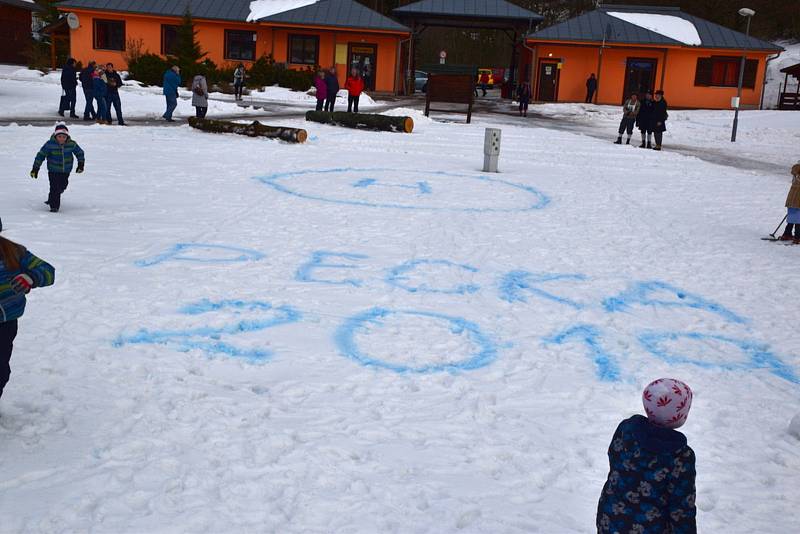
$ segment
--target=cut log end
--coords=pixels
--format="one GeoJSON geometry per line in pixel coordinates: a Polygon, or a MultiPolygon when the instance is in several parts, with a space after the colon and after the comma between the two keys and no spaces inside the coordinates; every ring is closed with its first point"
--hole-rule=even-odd
{"type": "Polygon", "coordinates": [[[412,118],[410,117],[405,117],[404,124],[404,129],[405,133],[412,133],[414,126],[414,122],[412,118]]]}
{"type": "Polygon", "coordinates": [[[307,139],[308,135],[306,130],[302,129],[298,129],[296,134],[297,142],[301,143],[305,143],[307,139]]]}

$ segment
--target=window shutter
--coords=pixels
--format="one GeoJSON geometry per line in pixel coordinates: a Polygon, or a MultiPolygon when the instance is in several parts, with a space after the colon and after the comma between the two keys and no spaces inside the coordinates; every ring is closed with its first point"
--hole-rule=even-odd
{"type": "Polygon", "coordinates": [[[755,88],[756,78],[758,68],[759,60],[751,60],[747,59],[745,63],[744,75],[743,80],[743,87],[753,89],[755,88]]]}
{"type": "Polygon", "coordinates": [[[711,86],[712,74],[713,62],[712,58],[698,58],[697,62],[695,80],[695,86],[711,86]]]}

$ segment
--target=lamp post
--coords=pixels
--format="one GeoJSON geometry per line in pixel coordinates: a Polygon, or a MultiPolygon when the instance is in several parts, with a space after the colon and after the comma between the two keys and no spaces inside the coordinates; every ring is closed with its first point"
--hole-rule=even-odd
{"type": "MultiPolygon", "coordinates": [[[[742,55],[740,65],[738,81],[735,113],[732,130],[731,141],[735,143],[738,124],[738,116],[741,103],[742,86],[746,60],[746,48],[742,55]]],[[[741,8],[738,12],[739,14],[747,19],[746,35],[749,37],[749,32],[751,19],[755,14],[754,10],[747,8],[741,8]]]]}

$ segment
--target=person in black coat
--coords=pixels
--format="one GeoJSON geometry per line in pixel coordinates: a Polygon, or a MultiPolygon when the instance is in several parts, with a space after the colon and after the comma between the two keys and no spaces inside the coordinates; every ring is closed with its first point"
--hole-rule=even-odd
{"type": "Polygon", "coordinates": [[[325,81],[327,89],[327,96],[324,107],[324,110],[333,113],[337,95],[340,89],[335,67],[331,67],[325,75],[325,81]]]}
{"type": "Polygon", "coordinates": [[[664,92],[660,90],[655,92],[654,101],[654,106],[652,118],[653,132],[655,139],[655,143],[654,150],[661,150],[663,133],[666,129],[666,122],[668,118],[668,108],[667,103],[663,96],[664,92]]]}
{"type": "Polygon", "coordinates": [[[652,143],[651,145],[653,129],[652,119],[654,110],[654,102],[652,98],[652,93],[649,91],[645,93],[644,100],[642,100],[639,112],[636,121],[636,125],[639,129],[641,133],[641,141],[640,148],[652,148],[652,143]]]}
{"type": "Polygon", "coordinates": [[[83,119],[85,121],[94,120],[97,115],[93,105],[93,101],[94,97],[93,92],[93,76],[96,66],[96,62],[90,61],[87,66],[81,71],[79,76],[86,102],[83,119]]]}
{"type": "Polygon", "coordinates": [[[119,88],[123,86],[123,82],[118,72],[116,72],[112,63],[106,64],[107,92],[106,98],[108,113],[109,123],[111,114],[112,104],[115,110],[118,125],[122,126],[125,124],[122,115],[121,106],[121,102],[119,94],[119,88]]]}
{"type": "Polygon", "coordinates": [[[61,77],[61,84],[63,92],[58,112],[63,118],[65,110],[70,110],[70,118],[79,118],[75,111],[76,100],[77,74],[75,66],[76,62],[74,58],[69,58],[62,70],[61,77]]]}
{"type": "Polygon", "coordinates": [[[587,94],[585,101],[587,103],[592,103],[594,95],[597,89],[597,79],[595,73],[592,73],[586,82],[587,94]]]}

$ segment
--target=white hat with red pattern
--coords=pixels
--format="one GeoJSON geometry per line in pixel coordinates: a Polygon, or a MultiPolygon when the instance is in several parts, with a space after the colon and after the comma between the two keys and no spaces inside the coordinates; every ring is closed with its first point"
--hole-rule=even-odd
{"type": "Polygon", "coordinates": [[[693,395],[688,385],[678,380],[669,378],[663,378],[651,382],[645,389],[642,397],[645,411],[649,420],[654,424],[658,426],[673,429],[680,427],[685,423],[690,409],[693,395]]]}

